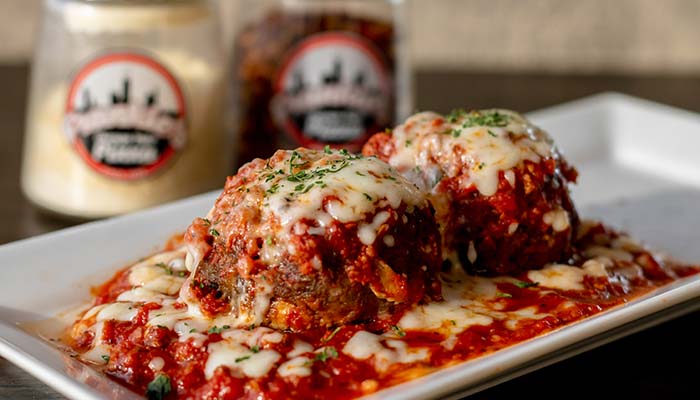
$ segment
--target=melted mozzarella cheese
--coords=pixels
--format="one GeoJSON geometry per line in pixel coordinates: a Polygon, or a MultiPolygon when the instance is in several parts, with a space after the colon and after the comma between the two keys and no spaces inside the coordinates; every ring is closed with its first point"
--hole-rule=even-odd
{"type": "Polygon", "coordinates": [[[548,225],[552,226],[552,229],[556,232],[560,232],[565,230],[570,227],[570,220],[569,215],[567,211],[563,209],[558,209],[547,212],[543,216],[543,222],[548,225]]]}
{"type": "Polygon", "coordinates": [[[313,362],[307,357],[295,357],[281,364],[276,372],[283,377],[297,376],[301,377],[310,376],[312,372],[310,366],[313,362]]]}
{"type": "Polygon", "coordinates": [[[453,119],[446,119],[438,114],[430,112],[419,113],[407,119],[405,123],[394,129],[392,133],[396,151],[388,162],[402,173],[408,173],[416,167],[420,170],[419,186],[427,190],[435,186],[439,180],[435,178],[437,170],[450,177],[462,176],[464,181],[460,183],[465,188],[473,185],[485,196],[491,196],[497,191],[500,173],[503,172],[506,179],[511,185],[515,185],[515,174],[510,170],[526,161],[539,162],[541,158],[554,156],[555,152],[551,139],[542,131],[533,125],[520,114],[507,110],[485,110],[476,112],[463,114],[453,119]],[[479,119],[474,116],[497,115],[500,120],[498,124],[484,125],[474,125],[479,119]],[[468,173],[464,174],[465,165],[468,169],[468,173]]]}
{"type": "Polygon", "coordinates": [[[111,303],[104,306],[97,314],[96,320],[99,321],[115,320],[118,321],[129,321],[136,316],[138,312],[138,308],[134,307],[132,303],[124,303],[118,302],[116,303],[111,303]]]}
{"type": "MultiPolygon", "coordinates": [[[[316,349],[309,343],[296,338],[291,349],[284,355],[268,348],[284,341],[287,334],[265,327],[247,329],[248,324],[238,330],[235,318],[219,318],[211,320],[181,306],[182,300],[167,286],[150,285],[165,275],[170,276],[164,268],[154,266],[158,256],[132,266],[129,279],[136,287],[121,294],[118,301],[91,307],[76,326],[78,334],[83,328],[94,331],[94,338],[90,349],[81,355],[83,359],[100,365],[105,364],[113,347],[103,340],[105,322],[109,320],[128,321],[135,317],[143,303],[153,301],[161,305],[159,309],[149,311],[146,326],[162,326],[173,330],[181,342],[189,342],[198,347],[203,347],[209,338],[206,331],[216,328],[220,331],[221,341],[207,344],[208,358],[205,365],[205,377],[210,378],[218,367],[225,366],[238,374],[253,378],[265,376],[275,369],[277,374],[286,379],[309,376],[313,373],[314,353],[326,353],[326,347],[316,349]]],[[[551,314],[539,312],[536,306],[506,311],[497,285],[504,282],[517,283],[513,278],[505,277],[492,278],[468,276],[455,260],[453,269],[441,275],[443,301],[417,305],[405,313],[397,324],[400,329],[437,332],[444,336],[442,344],[448,351],[457,345],[460,333],[473,326],[490,324],[495,321],[503,321],[508,329],[516,330],[529,321],[545,318],[551,314]]],[[[528,273],[528,278],[543,287],[560,290],[583,290],[585,277],[605,278],[624,285],[625,280],[640,276],[642,268],[633,264],[615,264],[613,260],[628,261],[634,257],[626,250],[642,248],[627,238],[621,237],[611,247],[591,246],[583,250],[584,254],[593,257],[579,266],[553,264],[528,273]]],[[[426,361],[432,356],[429,349],[410,345],[394,331],[380,335],[358,330],[343,347],[341,353],[358,360],[367,360],[380,373],[387,371],[393,364],[406,364],[426,361]]],[[[164,257],[166,263],[184,263],[184,250],[164,257]]],[[[163,360],[156,357],[149,361],[148,365],[154,372],[163,368],[163,360]]],[[[574,303],[563,303],[562,307],[573,307],[574,303]]],[[[498,342],[498,336],[490,339],[498,342]]]]}
{"type": "Polygon", "coordinates": [[[377,207],[398,208],[402,203],[410,206],[425,205],[425,197],[418,189],[403,178],[387,164],[373,157],[364,157],[345,155],[335,151],[320,157],[314,151],[299,149],[295,153],[287,152],[287,156],[280,161],[268,166],[261,174],[261,178],[256,185],[266,193],[267,209],[279,219],[280,223],[291,231],[296,222],[305,219],[316,221],[323,227],[334,220],[342,222],[351,222],[361,220],[377,207]],[[323,170],[332,170],[316,178],[301,181],[289,174],[290,162],[296,162],[304,174],[313,174],[323,170]],[[281,175],[273,172],[282,170],[281,175]]]}
{"type": "Polygon", "coordinates": [[[511,282],[513,278],[491,278],[470,276],[465,273],[461,267],[455,267],[443,276],[442,293],[444,301],[419,305],[404,314],[397,326],[405,330],[419,330],[440,332],[448,338],[444,345],[448,347],[455,344],[449,340],[450,336],[455,335],[474,325],[488,325],[496,320],[515,321],[530,319],[541,319],[549,314],[537,313],[529,308],[511,311],[500,311],[502,307],[500,303],[496,283],[503,281],[511,282]]]}
{"type": "Polygon", "coordinates": [[[358,360],[366,360],[371,358],[376,369],[381,372],[386,371],[390,365],[397,363],[412,363],[426,360],[430,355],[428,348],[409,348],[405,342],[397,339],[391,339],[385,336],[376,335],[365,331],[358,331],[353,336],[346,344],[342,350],[343,353],[358,360]]]}
{"type": "Polygon", "coordinates": [[[287,357],[292,358],[296,357],[309,352],[311,352],[315,349],[310,344],[300,340],[295,340],[293,347],[291,351],[287,353],[287,357]]]}
{"type": "Polygon", "coordinates": [[[216,369],[221,366],[226,366],[233,370],[239,371],[247,377],[255,378],[259,378],[267,375],[281,357],[278,352],[271,350],[261,350],[256,353],[238,343],[225,340],[218,342],[209,344],[208,348],[209,356],[206,363],[204,373],[208,379],[212,377],[216,369]]]}
{"type": "Polygon", "coordinates": [[[361,223],[358,228],[358,236],[361,242],[366,245],[372,245],[374,242],[378,233],[380,226],[386,222],[390,216],[388,212],[382,211],[375,215],[371,223],[361,223]]]}
{"type": "Polygon", "coordinates": [[[551,264],[546,266],[540,270],[533,270],[528,272],[528,278],[534,282],[538,282],[540,286],[562,290],[585,290],[583,283],[585,276],[598,277],[608,277],[604,260],[599,260],[593,259],[585,262],[581,267],[559,264],[551,264]]]}

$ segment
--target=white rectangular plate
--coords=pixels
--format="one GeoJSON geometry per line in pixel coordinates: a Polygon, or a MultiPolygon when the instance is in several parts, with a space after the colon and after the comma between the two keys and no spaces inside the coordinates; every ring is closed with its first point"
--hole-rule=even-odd
{"type": "MultiPolygon", "coordinates": [[[[600,218],[682,261],[700,263],[700,233],[696,228],[700,223],[700,161],[693,150],[700,145],[700,115],[618,94],[610,93],[598,95],[533,113],[528,116],[552,135],[569,160],[581,172],[579,184],[573,191],[574,200],[585,218],[600,218]]],[[[218,193],[210,193],[126,216],[88,224],[22,241],[0,246],[0,354],[68,397],[77,399],[134,398],[138,396],[57,350],[42,340],[18,328],[20,322],[44,320],[89,300],[89,288],[105,280],[120,267],[158,249],[173,233],[182,231],[195,216],[205,215],[218,193]]],[[[368,397],[406,399],[468,394],[541,367],[700,307],[700,277],[696,276],[679,282],[629,304],[540,337],[386,390],[368,397]]]]}

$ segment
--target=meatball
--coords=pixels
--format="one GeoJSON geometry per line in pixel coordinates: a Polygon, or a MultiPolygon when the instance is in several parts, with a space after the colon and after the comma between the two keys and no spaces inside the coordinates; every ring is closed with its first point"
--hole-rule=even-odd
{"type": "Polygon", "coordinates": [[[547,134],[513,111],[495,109],[469,112],[455,111],[446,117],[430,112],[415,114],[391,132],[379,133],[371,138],[362,150],[364,155],[375,155],[387,162],[429,194],[429,199],[434,206],[441,233],[444,258],[459,262],[467,272],[486,275],[515,274],[550,263],[567,261],[572,256],[572,243],[579,219],[568,192],[568,182],[575,182],[577,173],[562,157],[547,134]]]}
{"type": "Polygon", "coordinates": [[[425,300],[440,299],[440,284],[438,276],[442,262],[440,236],[433,210],[425,195],[386,163],[375,157],[365,157],[328,149],[318,151],[299,148],[293,151],[278,151],[268,160],[257,159],[243,166],[236,175],[228,178],[223,192],[206,218],[197,218],[187,230],[185,237],[189,253],[187,265],[193,272],[182,291],[189,305],[208,317],[231,316],[240,324],[261,324],[275,328],[301,331],[316,327],[328,327],[357,322],[381,323],[383,317],[425,300]]]}

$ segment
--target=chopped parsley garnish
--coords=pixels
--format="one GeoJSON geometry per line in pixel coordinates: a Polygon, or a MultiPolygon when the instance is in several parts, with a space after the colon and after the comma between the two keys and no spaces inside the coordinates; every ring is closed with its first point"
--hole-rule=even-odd
{"type": "Polygon", "coordinates": [[[202,220],[207,226],[211,225],[210,219],[209,221],[207,218],[202,218],[202,220]]]}
{"type": "Polygon", "coordinates": [[[220,235],[220,234],[216,229],[212,228],[209,231],[210,234],[215,237],[219,237],[220,235]]]}
{"type": "Polygon", "coordinates": [[[215,325],[216,326],[211,327],[207,332],[211,334],[212,333],[220,333],[224,330],[228,329],[231,327],[228,325],[224,325],[221,327],[219,327],[215,325]]]}
{"type": "Polygon", "coordinates": [[[324,153],[326,154],[330,154],[332,153],[331,149],[329,145],[325,145],[324,149],[324,153]]]}
{"type": "MultiPolygon", "coordinates": [[[[447,117],[447,121],[450,123],[456,123],[460,121],[462,122],[462,127],[465,128],[480,126],[495,127],[506,127],[510,120],[510,116],[503,114],[498,111],[485,111],[487,112],[477,111],[467,112],[462,109],[458,109],[452,111],[447,117]]],[[[493,136],[497,136],[491,133],[490,133],[493,136]]]]}
{"type": "Polygon", "coordinates": [[[168,275],[173,275],[173,271],[171,267],[162,262],[160,262],[155,264],[156,268],[157,267],[163,268],[168,275]]]}
{"type": "Polygon", "coordinates": [[[178,274],[179,277],[184,277],[186,276],[186,272],[184,271],[179,271],[178,274]]]}
{"type": "Polygon", "coordinates": [[[455,320],[451,319],[450,321],[454,327],[455,326],[457,325],[457,324],[455,320]]]}
{"type": "Polygon", "coordinates": [[[326,337],[321,339],[322,342],[327,342],[331,340],[341,329],[341,327],[339,326],[334,329],[329,336],[326,337]]]}
{"type": "Polygon", "coordinates": [[[269,246],[273,244],[273,240],[272,236],[267,236],[264,241],[265,244],[269,246]]]}
{"type": "Polygon", "coordinates": [[[461,129],[452,129],[451,133],[454,138],[459,137],[461,134],[461,129]]]}
{"type": "Polygon", "coordinates": [[[527,288],[539,286],[539,282],[530,282],[522,281],[518,281],[514,284],[519,288],[527,288]]]}
{"type": "Polygon", "coordinates": [[[359,171],[355,171],[356,175],[361,176],[366,176],[365,174],[359,171]]]}
{"type": "Polygon", "coordinates": [[[513,296],[509,293],[502,292],[498,292],[496,293],[497,297],[504,298],[512,298],[513,296]]]}
{"type": "Polygon", "coordinates": [[[235,363],[238,363],[249,359],[252,357],[249,355],[248,355],[240,357],[234,359],[235,363]]]}
{"type": "Polygon", "coordinates": [[[162,400],[169,394],[171,390],[171,386],[170,379],[167,375],[163,374],[159,374],[148,384],[146,393],[146,397],[150,400],[162,400]]]}
{"type": "Polygon", "coordinates": [[[108,363],[110,359],[110,356],[108,355],[100,355],[101,359],[105,361],[105,363],[108,363]]]}
{"type": "Polygon", "coordinates": [[[250,348],[250,350],[254,353],[258,353],[260,350],[259,346],[255,345],[250,348]]]}
{"type": "Polygon", "coordinates": [[[485,126],[496,127],[505,127],[508,123],[511,118],[507,115],[502,114],[497,111],[493,111],[489,112],[476,112],[470,113],[466,120],[463,123],[463,127],[485,126]]]}
{"type": "Polygon", "coordinates": [[[391,328],[397,336],[402,337],[404,337],[406,334],[401,328],[395,325],[392,325],[391,328]]]}
{"type": "Polygon", "coordinates": [[[453,123],[457,122],[457,120],[463,116],[468,113],[463,109],[454,109],[448,114],[447,119],[448,123],[453,123]]]}
{"type": "Polygon", "coordinates": [[[407,147],[411,146],[412,142],[411,140],[406,140],[405,143],[405,147],[407,147]]]}
{"type": "Polygon", "coordinates": [[[195,328],[191,328],[189,331],[189,333],[193,333],[198,331],[195,329],[195,328]]]}
{"type": "Polygon", "coordinates": [[[321,352],[316,353],[314,359],[308,361],[303,364],[303,366],[308,367],[312,365],[316,362],[321,362],[325,363],[329,359],[338,357],[338,351],[333,347],[329,346],[324,348],[321,352]]]}
{"type": "Polygon", "coordinates": [[[478,168],[480,170],[484,168],[485,167],[485,163],[484,162],[480,162],[482,163],[479,163],[478,168]]]}
{"type": "Polygon", "coordinates": [[[369,201],[372,201],[372,197],[368,194],[363,192],[364,197],[369,201]]]}
{"type": "Polygon", "coordinates": [[[488,129],[487,131],[490,136],[494,137],[498,137],[492,130],[488,129]]]}
{"type": "Polygon", "coordinates": [[[276,193],[279,188],[279,184],[277,183],[275,183],[268,189],[265,191],[269,194],[273,194],[276,193]]]}

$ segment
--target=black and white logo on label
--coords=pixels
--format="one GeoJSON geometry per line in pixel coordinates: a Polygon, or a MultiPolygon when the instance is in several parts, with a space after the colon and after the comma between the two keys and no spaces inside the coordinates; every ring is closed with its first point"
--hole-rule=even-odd
{"type": "Polygon", "coordinates": [[[112,53],[94,59],[83,67],[76,75],[69,90],[64,121],[64,133],[82,159],[97,172],[114,178],[128,180],[148,176],[161,169],[176,152],[184,148],[187,140],[184,97],[179,85],[171,73],[157,61],[143,55],[131,53],[112,53]]]}
{"type": "Polygon", "coordinates": [[[328,32],[310,36],[295,47],[283,63],[275,83],[276,94],[272,101],[271,110],[278,126],[300,145],[315,148],[328,144],[334,144],[347,146],[360,145],[371,135],[391,122],[391,72],[384,58],[374,46],[364,38],[353,34],[338,32],[328,32]]]}

